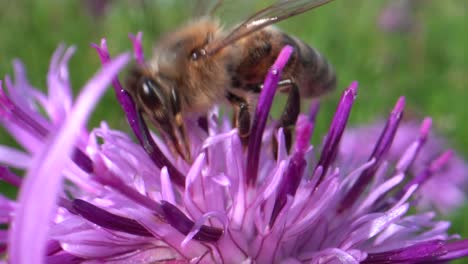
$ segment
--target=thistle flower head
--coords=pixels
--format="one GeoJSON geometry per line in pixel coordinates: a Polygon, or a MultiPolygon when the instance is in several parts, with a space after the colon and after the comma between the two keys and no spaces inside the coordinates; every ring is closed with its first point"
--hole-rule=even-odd
{"type": "MultiPolygon", "coordinates": [[[[432,212],[410,214],[411,197],[420,187],[420,182],[408,178],[407,169],[417,154],[409,148],[401,157],[397,166],[388,166],[386,158],[401,119],[405,99],[400,97],[377,141],[365,143],[374,146],[368,160],[352,168],[340,169],[347,166],[337,159],[341,139],[357,93],[357,83],[353,83],[343,93],[323,146],[316,151],[309,143],[318,109],[314,104],[309,114],[301,114],[297,122],[293,150],[288,154],[282,132],[266,121],[281,72],[292,51],[291,47],[285,47],[267,75],[255,115],[247,151],[242,146],[237,131],[228,120],[215,109],[208,114],[206,126],[200,126],[196,120],[187,120],[193,160],[190,164],[172,154],[158,137],[150,132],[135,110],[133,102],[116,77],[116,73],[126,62],[126,56],[111,60],[103,41],[100,46],[95,45],[104,64],[103,70],[89,82],[75,102],[71,100],[66,69],[67,54],[59,60],[62,49],[54,56],[49,77],[49,95],[42,94],[27,83],[21,67],[16,71],[16,82],[7,81],[8,93],[1,93],[2,123],[21,145],[23,151],[1,146],[3,164],[24,170],[25,178],[19,177],[4,166],[0,171],[1,178],[20,188],[18,201],[12,201],[2,196],[3,223],[9,224],[9,231],[3,231],[3,247],[11,263],[253,263],[412,263],[455,259],[465,255],[468,242],[447,234],[448,223],[435,220],[432,212]],[[111,81],[138,142],[124,133],[110,128],[104,123],[88,132],[83,129],[87,117],[103,88],[111,81]],[[272,136],[277,138],[278,154],[273,158],[271,146],[272,136]],[[35,107],[36,103],[46,110],[47,118],[35,107]],[[320,153],[318,159],[314,158],[314,152],[320,153]]],[[[138,63],[144,63],[139,36],[133,37],[138,63]]],[[[443,156],[426,167],[430,172],[435,171],[448,160],[443,156]]]]}

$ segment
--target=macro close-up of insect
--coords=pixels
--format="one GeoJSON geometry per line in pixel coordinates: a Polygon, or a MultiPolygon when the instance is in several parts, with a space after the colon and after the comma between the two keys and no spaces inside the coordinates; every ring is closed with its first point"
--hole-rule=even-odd
{"type": "MultiPolygon", "coordinates": [[[[277,2],[255,13],[231,29],[224,29],[220,21],[214,17],[205,16],[190,22],[172,32],[166,34],[156,42],[151,59],[143,66],[135,66],[127,80],[126,87],[136,102],[139,108],[161,132],[173,149],[186,160],[190,160],[189,144],[184,125],[184,118],[205,114],[216,104],[223,103],[232,105],[234,110],[234,123],[243,142],[247,142],[252,123],[252,116],[266,73],[284,46],[289,45],[294,48],[293,55],[285,69],[279,87],[280,92],[287,94],[288,98],[277,127],[283,127],[289,149],[291,142],[291,128],[295,123],[300,110],[301,98],[317,97],[335,88],[337,81],[333,67],[321,53],[301,40],[271,25],[328,3],[333,0],[291,0],[277,2]]],[[[217,7],[223,1],[218,1],[217,7]]]]}
{"type": "Polygon", "coordinates": [[[329,264],[468,263],[468,137],[468,113],[464,106],[468,96],[467,1],[375,0],[212,0],[21,0],[0,2],[0,124],[0,264],[88,263],[257,264],[329,264]]]}

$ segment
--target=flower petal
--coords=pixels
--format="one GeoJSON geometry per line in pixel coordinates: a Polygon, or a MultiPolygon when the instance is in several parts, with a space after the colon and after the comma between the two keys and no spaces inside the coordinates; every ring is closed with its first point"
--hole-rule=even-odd
{"type": "Polygon", "coordinates": [[[122,55],[100,71],[88,82],[73,108],[72,112],[69,117],[46,146],[42,153],[35,158],[31,167],[25,178],[23,186],[20,191],[18,200],[19,204],[10,231],[10,245],[8,254],[12,263],[43,263],[45,246],[50,221],[56,208],[57,196],[61,189],[62,176],[61,172],[78,136],[77,131],[82,128],[92,109],[111,81],[121,68],[126,64],[129,59],[128,55],[122,55]]]}

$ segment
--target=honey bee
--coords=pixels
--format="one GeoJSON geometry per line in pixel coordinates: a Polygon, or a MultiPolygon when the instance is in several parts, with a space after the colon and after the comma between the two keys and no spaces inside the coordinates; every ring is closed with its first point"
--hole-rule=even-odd
{"type": "Polygon", "coordinates": [[[204,17],[190,23],[166,35],[156,45],[151,59],[145,66],[136,66],[131,72],[126,83],[126,88],[135,101],[139,111],[149,119],[166,139],[171,147],[186,160],[190,160],[190,150],[184,120],[187,116],[205,114],[216,104],[227,103],[233,105],[235,125],[243,142],[248,138],[252,121],[251,117],[266,74],[281,50],[286,45],[290,45],[295,49],[283,72],[282,79],[279,84],[279,91],[289,94],[283,114],[279,121],[278,127],[283,127],[287,143],[291,144],[291,128],[295,123],[300,110],[301,97],[317,97],[335,88],[336,76],[332,67],[319,52],[302,41],[272,26],[273,24],[325,4],[333,0],[281,0],[257,12],[231,30],[224,30],[218,20],[210,17],[204,17]]]}

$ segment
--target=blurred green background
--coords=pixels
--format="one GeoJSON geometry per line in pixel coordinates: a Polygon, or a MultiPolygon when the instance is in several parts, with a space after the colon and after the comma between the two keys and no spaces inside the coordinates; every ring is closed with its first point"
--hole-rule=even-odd
{"type": "MultiPolygon", "coordinates": [[[[432,115],[436,130],[447,138],[450,146],[468,158],[468,113],[467,109],[468,87],[468,1],[462,0],[407,0],[412,6],[401,5],[400,0],[338,0],[329,5],[281,23],[280,27],[317,48],[334,64],[339,77],[339,90],[343,90],[352,80],[358,80],[360,84],[359,96],[350,119],[353,124],[368,122],[386,116],[399,96],[405,94],[410,115],[416,118],[432,115]],[[384,27],[380,22],[384,12],[388,21],[384,27]]],[[[106,37],[113,55],[132,49],[127,34],[144,31],[144,40],[147,56],[151,49],[151,44],[161,34],[186,21],[193,14],[186,0],[177,1],[165,0],[97,0],[93,1],[77,0],[0,0],[0,74],[12,73],[11,60],[18,57],[25,63],[31,84],[44,89],[50,56],[59,43],[77,46],[77,51],[70,64],[72,82],[76,93],[89,77],[98,69],[100,64],[94,50],[89,47],[90,42],[98,43],[101,37],[106,37]]],[[[104,98],[93,116],[90,128],[105,119],[114,127],[128,131],[123,115],[110,90],[104,98]]],[[[321,134],[328,126],[339,95],[339,91],[325,98],[320,116],[317,134],[321,134]]],[[[244,17],[254,9],[245,1],[227,0],[237,7],[224,10],[223,16],[233,20],[244,17]]],[[[454,221],[453,231],[468,237],[468,224],[463,223],[468,215],[467,206],[449,217],[454,221]]],[[[12,144],[7,136],[2,133],[2,144],[12,144]]],[[[258,0],[256,8],[266,5],[268,1],[258,0]]]]}

